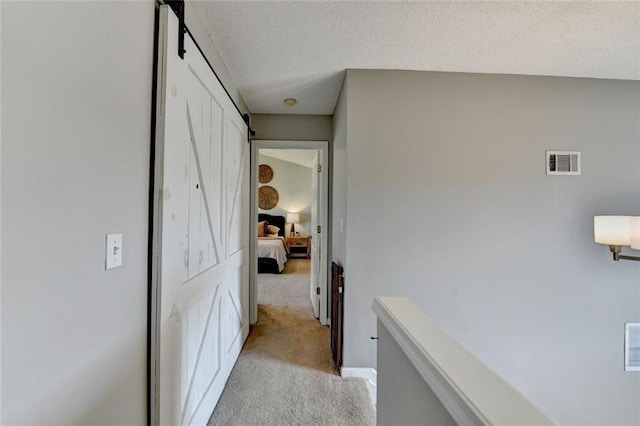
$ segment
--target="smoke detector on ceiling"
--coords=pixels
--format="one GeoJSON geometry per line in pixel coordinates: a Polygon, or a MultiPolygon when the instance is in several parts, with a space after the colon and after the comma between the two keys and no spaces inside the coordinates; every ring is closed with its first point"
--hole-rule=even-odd
{"type": "Polygon", "coordinates": [[[297,102],[297,99],[295,98],[288,98],[284,99],[285,106],[286,105],[290,107],[294,106],[297,102]]]}

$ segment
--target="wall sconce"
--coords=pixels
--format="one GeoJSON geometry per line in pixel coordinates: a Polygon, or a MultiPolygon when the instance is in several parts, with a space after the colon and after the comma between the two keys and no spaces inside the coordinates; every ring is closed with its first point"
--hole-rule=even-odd
{"type": "Polygon", "coordinates": [[[621,253],[624,246],[629,246],[634,249],[640,250],[640,217],[607,215],[603,216],[594,216],[594,238],[596,243],[608,245],[611,252],[612,252],[614,261],[619,261],[619,259],[640,261],[640,257],[634,256],[622,255],[621,253]]]}
{"type": "Polygon", "coordinates": [[[287,222],[291,223],[290,237],[291,236],[295,236],[295,224],[300,222],[299,214],[297,213],[287,213],[287,222]]]}

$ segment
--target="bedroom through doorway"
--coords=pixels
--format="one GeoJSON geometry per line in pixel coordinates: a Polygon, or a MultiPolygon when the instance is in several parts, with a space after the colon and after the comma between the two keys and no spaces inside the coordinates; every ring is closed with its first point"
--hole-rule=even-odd
{"type": "Polygon", "coordinates": [[[252,187],[255,195],[251,199],[256,203],[252,210],[254,214],[255,240],[252,257],[254,268],[253,279],[250,285],[250,298],[251,324],[259,323],[263,317],[271,318],[276,310],[309,311],[308,317],[315,318],[323,325],[327,325],[327,297],[326,232],[327,214],[327,180],[323,162],[326,157],[327,143],[303,141],[254,141],[252,160],[252,187]]]}
{"type": "Polygon", "coordinates": [[[311,247],[312,207],[314,195],[313,180],[313,168],[317,154],[317,150],[279,149],[258,149],[258,215],[257,234],[258,240],[257,251],[258,273],[257,283],[258,291],[258,316],[272,314],[268,310],[277,307],[296,306],[301,309],[318,301],[305,297],[312,285],[311,278],[311,247]]]}

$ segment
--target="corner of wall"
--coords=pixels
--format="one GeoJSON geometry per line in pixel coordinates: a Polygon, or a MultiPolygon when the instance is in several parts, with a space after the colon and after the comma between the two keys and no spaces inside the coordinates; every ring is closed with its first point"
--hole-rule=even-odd
{"type": "Polygon", "coordinates": [[[367,385],[367,389],[374,405],[377,403],[377,373],[376,369],[372,368],[363,368],[345,367],[341,367],[340,372],[342,377],[345,378],[351,377],[360,378],[365,380],[367,385]]]}
{"type": "Polygon", "coordinates": [[[332,236],[332,243],[331,250],[332,260],[346,268],[347,259],[346,252],[347,224],[347,192],[348,188],[347,177],[347,140],[348,136],[347,119],[347,79],[346,76],[339,94],[334,112],[332,130],[333,128],[332,167],[332,198],[331,202],[332,222],[331,234],[332,236]]]}
{"type": "MultiPolygon", "coordinates": [[[[0,100],[0,324],[3,324],[2,313],[2,235],[2,174],[2,103],[0,100]]],[[[2,355],[3,351],[2,342],[2,327],[0,327],[0,424],[4,424],[3,415],[2,373],[2,355]]],[[[2,47],[0,44],[0,93],[2,93],[2,77],[1,79],[2,71],[2,47]]],[[[0,0],[0,31],[2,31],[2,18],[3,2],[0,0]]],[[[2,34],[0,32],[0,39],[2,38],[2,34]]]]}

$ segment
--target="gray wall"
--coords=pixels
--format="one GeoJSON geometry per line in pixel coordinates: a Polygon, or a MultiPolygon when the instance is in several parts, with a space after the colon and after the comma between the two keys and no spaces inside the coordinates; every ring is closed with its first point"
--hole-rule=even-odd
{"type": "Polygon", "coordinates": [[[147,244],[154,1],[130,2],[2,2],[2,248],[2,424],[146,424],[147,244]],[[105,233],[123,232],[124,266],[106,272],[104,267],[105,233]]]}
{"type": "MultiPolygon", "coordinates": [[[[349,273],[346,267],[346,251],[347,225],[346,221],[347,215],[347,144],[347,110],[346,106],[347,81],[345,80],[337,102],[336,108],[334,112],[333,127],[334,136],[333,145],[333,159],[332,178],[333,184],[331,213],[333,218],[332,241],[332,260],[344,267],[345,267],[345,275],[349,273]]],[[[347,285],[347,279],[345,276],[345,286],[347,285]]],[[[345,315],[350,315],[346,311],[345,315]]]]}
{"type": "MultiPolygon", "coordinates": [[[[279,197],[278,205],[270,210],[265,210],[258,208],[258,213],[265,213],[273,215],[283,215],[286,220],[287,213],[292,212],[300,213],[300,217],[301,223],[295,225],[295,230],[302,236],[306,236],[310,235],[311,212],[312,196],[312,170],[311,168],[263,155],[259,155],[259,164],[266,164],[273,168],[273,179],[269,182],[265,184],[258,184],[258,187],[266,185],[272,186],[278,191],[279,197]]],[[[287,237],[290,231],[290,224],[287,223],[284,232],[287,237]]]]}
{"type": "Polygon", "coordinates": [[[251,126],[256,132],[254,139],[263,140],[292,140],[331,141],[333,138],[332,123],[332,117],[323,115],[290,115],[268,114],[251,114],[251,126]]]}
{"type": "MultiPolygon", "coordinates": [[[[613,262],[607,248],[593,242],[592,219],[595,214],[640,214],[640,82],[541,77],[357,70],[349,71],[338,123],[346,119],[347,224],[346,256],[348,260],[345,290],[345,367],[375,367],[377,350],[369,337],[376,334],[376,320],[371,308],[373,296],[406,296],[485,363],[535,403],[554,420],[563,423],[640,423],[640,375],[623,372],[623,328],[626,321],[640,321],[640,266],[635,262],[613,262]],[[583,176],[544,176],[546,149],[582,150],[583,176]]],[[[344,136],[344,123],[336,131],[344,136]]]]}

